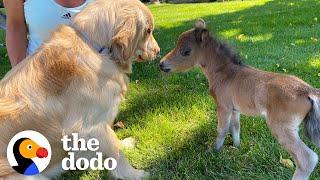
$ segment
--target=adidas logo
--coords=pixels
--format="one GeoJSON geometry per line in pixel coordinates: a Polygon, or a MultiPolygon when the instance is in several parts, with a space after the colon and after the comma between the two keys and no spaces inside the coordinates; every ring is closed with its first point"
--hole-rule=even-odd
{"type": "Polygon", "coordinates": [[[71,14],[69,13],[65,14],[61,17],[65,19],[70,19],[71,18],[71,14]]]}

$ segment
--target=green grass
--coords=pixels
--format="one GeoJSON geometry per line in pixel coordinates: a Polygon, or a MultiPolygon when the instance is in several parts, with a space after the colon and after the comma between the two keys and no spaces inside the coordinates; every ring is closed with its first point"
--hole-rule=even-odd
{"type": "MultiPolygon", "coordinates": [[[[117,120],[125,122],[126,128],[117,130],[117,134],[121,138],[132,136],[138,140],[137,148],[124,151],[134,167],[146,169],[152,173],[151,179],[290,179],[294,170],[282,166],[279,161],[281,153],[284,158],[292,158],[278,143],[272,136],[266,125],[265,121],[261,118],[241,116],[241,149],[236,149],[231,146],[232,142],[230,136],[226,140],[224,148],[220,153],[208,152],[213,143],[216,136],[216,107],[208,93],[208,87],[207,80],[199,69],[184,73],[169,75],[162,74],[158,67],[159,60],[149,63],[134,63],[134,72],[130,77],[131,81],[126,101],[122,105],[117,120]]],[[[182,4],[175,5],[167,4],[149,6],[155,17],[156,27],[155,35],[164,55],[175,46],[176,39],[180,33],[191,28],[194,24],[194,20],[201,17],[206,20],[209,27],[219,38],[227,41],[238,50],[247,64],[264,70],[292,74],[297,76],[316,87],[320,87],[319,75],[320,71],[320,0],[294,0],[282,1],[254,0],[252,1],[238,1],[222,3],[182,4]]],[[[66,179],[73,178],[87,179],[106,178],[108,174],[104,171],[99,172],[87,171],[68,173],[62,177],[66,179]]],[[[10,69],[4,51],[0,49],[1,57],[0,76],[10,69]]],[[[311,179],[318,179],[320,175],[320,166],[318,166],[312,175],[311,179]]],[[[308,145],[320,155],[320,149],[314,146],[304,138],[308,145]]]]}

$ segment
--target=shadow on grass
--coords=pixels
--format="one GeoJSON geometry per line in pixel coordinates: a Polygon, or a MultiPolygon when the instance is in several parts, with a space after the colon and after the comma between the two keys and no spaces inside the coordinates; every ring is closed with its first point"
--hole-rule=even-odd
{"type": "MultiPolygon", "coordinates": [[[[312,65],[312,59],[320,56],[319,35],[320,25],[315,18],[320,8],[320,2],[315,0],[303,1],[294,0],[290,1],[275,0],[262,5],[235,12],[202,17],[207,23],[209,29],[214,30],[218,36],[230,42],[240,52],[246,63],[258,68],[276,72],[294,74],[316,87],[320,87],[318,66],[312,65]]],[[[228,146],[219,154],[207,152],[208,148],[207,142],[212,141],[211,136],[216,134],[215,122],[210,121],[199,125],[199,127],[192,131],[192,135],[182,145],[169,151],[165,157],[158,158],[148,165],[155,179],[192,179],[197,178],[228,179],[232,178],[243,179],[256,179],[260,178],[267,179],[289,179],[294,171],[282,167],[279,162],[279,153],[288,155],[273,138],[262,121],[251,122],[252,118],[243,117],[242,128],[247,130],[241,133],[244,146],[238,150],[228,146]],[[267,142],[245,142],[253,139],[260,139],[267,142]]],[[[143,122],[145,115],[157,109],[162,109],[166,111],[173,107],[193,106],[189,99],[184,98],[192,96],[195,104],[198,98],[202,98],[207,92],[207,81],[199,71],[161,77],[156,61],[150,64],[134,64],[134,72],[130,79],[134,82],[139,79],[139,86],[131,85],[135,89],[134,96],[129,95],[127,106],[120,111],[119,119],[126,119],[129,126],[137,124],[143,127],[147,122],[143,122]],[[145,89],[139,93],[139,88],[145,89]]],[[[155,33],[163,55],[170,51],[175,46],[168,42],[176,41],[179,34],[193,27],[194,19],[172,28],[166,28],[160,27],[155,33]]],[[[312,179],[319,177],[320,171],[318,167],[313,174],[312,179]]]]}

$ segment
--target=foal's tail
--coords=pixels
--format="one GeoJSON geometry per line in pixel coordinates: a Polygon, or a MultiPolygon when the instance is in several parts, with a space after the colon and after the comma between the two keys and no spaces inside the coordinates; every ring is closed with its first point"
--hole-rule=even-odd
{"type": "Polygon", "coordinates": [[[306,136],[314,143],[319,147],[320,147],[320,95],[319,97],[317,92],[317,95],[309,95],[308,97],[310,101],[312,106],[309,112],[305,118],[304,120],[305,130],[306,136]]]}

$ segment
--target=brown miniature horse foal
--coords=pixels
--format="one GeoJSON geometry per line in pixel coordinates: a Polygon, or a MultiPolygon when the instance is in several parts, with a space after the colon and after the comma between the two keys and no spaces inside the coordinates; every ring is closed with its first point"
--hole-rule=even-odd
{"type": "Polygon", "coordinates": [[[238,56],[225,45],[210,35],[203,20],[198,20],[194,28],[181,34],[177,43],[177,47],[165,56],[161,61],[160,66],[161,70],[168,73],[171,72],[187,70],[198,64],[200,65],[209,82],[210,93],[213,97],[217,105],[218,127],[218,135],[215,145],[215,150],[220,150],[223,145],[225,137],[229,130],[231,131],[234,146],[240,146],[240,122],[239,120],[240,112],[248,115],[261,115],[265,117],[268,126],[275,137],[284,148],[289,151],[295,160],[296,169],[292,179],[299,180],[304,180],[308,178],[316,166],[318,161],[318,157],[316,153],[306,146],[299,136],[298,132],[300,123],[304,122],[307,136],[320,148],[320,90],[312,87],[297,77],[262,71],[243,64],[238,56]]]}

